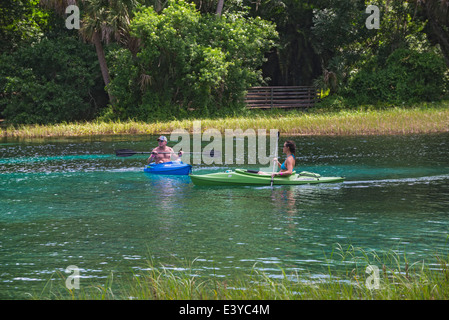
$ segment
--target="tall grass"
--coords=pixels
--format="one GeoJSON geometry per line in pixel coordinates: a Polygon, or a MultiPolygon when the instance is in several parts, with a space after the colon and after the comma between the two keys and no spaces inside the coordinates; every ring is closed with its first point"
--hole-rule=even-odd
{"type": "MultiPolygon", "coordinates": [[[[202,131],[213,128],[223,133],[228,129],[234,130],[239,129],[245,130],[250,129],[279,129],[281,134],[290,135],[359,135],[449,132],[449,108],[445,103],[437,106],[420,105],[412,108],[395,108],[384,110],[369,110],[364,109],[336,111],[332,112],[319,110],[309,112],[273,110],[269,111],[247,111],[246,115],[214,119],[210,118],[200,119],[202,131]]],[[[129,134],[146,134],[155,135],[163,133],[169,134],[176,129],[182,129],[192,132],[195,119],[149,123],[133,121],[70,123],[65,123],[53,125],[23,125],[15,127],[11,126],[0,129],[0,136],[29,138],[59,136],[75,136],[129,134]]]]}
{"type": "MultiPolygon", "coordinates": [[[[338,245],[327,259],[331,267],[320,276],[306,272],[302,274],[294,273],[288,274],[280,268],[282,277],[273,278],[254,267],[250,273],[226,279],[212,276],[199,276],[193,269],[193,262],[181,268],[171,269],[164,267],[157,267],[153,261],[148,261],[148,265],[139,274],[133,273],[130,279],[114,282],[112,273],[104,285],[84,285],[78,290],[70,290],[51,284],[39,293],[31,295],[33,299],[94,299],[107,300],[111,299],[166,300],[290,300],[308,299],[331,300],[400,300],[405,299],[422,300],[449,299],[449,256],[436,255],[434,261],[428,264],[423,261],[412,262],[405,256],[391,250],[379,254],[374,251],[350,246],[344,248],[338,245]],[[379,280],[378,287],[372,288],[367,284],[370,274],[366,273],[368,265],[379,266],[379,280]]],[[[62,274],[60,283],[65,283],[62,274]]]]}

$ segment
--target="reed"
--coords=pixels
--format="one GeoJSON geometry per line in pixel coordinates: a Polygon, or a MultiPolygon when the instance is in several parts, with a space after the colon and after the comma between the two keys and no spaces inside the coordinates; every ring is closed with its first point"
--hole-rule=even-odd
{"type": "MultiPolygon", "coordinates": [[[[58,287],[52,282],[39,293],[30,296],[34,299],[92,299],[106,300],[123,299],[152,300],[316,300],[429,300],[439,299],[449,299],[449,255],[436,254],[434,261],[427,263],[420,261],[412,262],[404,255],[392,250],[380,253],[351,246],[344,248],[338,244],[327,260],[332,267],[318,277],[307,272],[300,274],[296,272],[289,274],[280,268],[281,276],[274,279],[262,272],[255,265],[251,273],[224,279],[213,276],[201,276],[192,268],[195,261],[177,268],[157,267],[151,259],[139,274],[133,273],[130,279],[116,281],[111,273],[104,285],[84,285],[78,290],[68,290],[62,287],[58,287]],[[379,269],[379,280],[378,287],[370,287],[367,283],[369,275],[366,271],[368,265],[376,265],[379,269]]],[[[63,274],[60,283],[66,283],[63,274]]]]}
{"type": "MultiPolygon", "coordinates": [[[[245,130],[250,129],[279,129],[281,134],[286,135],[374,135],[449,132],[449,101],[435,105],[430,105],[425,104],[408,108],[393,108],[382,110],[361,108],[357,110],[329,111],[317,109],[309,112],[277,110],[259,111],[247,111],[244,116],[238,116],[222,118],[211,118],[199,119],[202,131],[213,128],[223,133],[228,129],[234,130],[239,129],[245,130]]],[[[0,137],[34,138],[72,136],[147,134],[151,135],[168,134],[177,129],[182,129],[192,132],[195,119],[148,123],[135,121],[126,121],[104,122],[97,121],[80,123],[64,123],[52,125],[22,125],[15,127],[11,126],[0,129],[0,137]]]]}

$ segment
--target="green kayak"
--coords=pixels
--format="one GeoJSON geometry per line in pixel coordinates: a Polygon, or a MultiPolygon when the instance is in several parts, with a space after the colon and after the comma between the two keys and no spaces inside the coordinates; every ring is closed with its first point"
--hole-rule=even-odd
{"type": "MultiPolygon", "coordinates": [[[[271,186],[271,174],[264,175],[258,174],[254,171],[242,169],[237,169],[234,171],[229,170],[221,173],[215,173],[199,175],[190,174],[190,178],[195,185],[202,186],[210,186],[225,185],[230,186],[243,185],[247,186],[252,185],[257,185],[261,186],[266,185],[271,186]]],[[[298,174],[295,171],[292,175],[283,177],[279,176],[274,177],[273,181],[273,185],[298,185],[307,184],[330,183],[342,182],[345,179],[341,177],[323,177],[318,174],[304,171],[298,174]]]]}

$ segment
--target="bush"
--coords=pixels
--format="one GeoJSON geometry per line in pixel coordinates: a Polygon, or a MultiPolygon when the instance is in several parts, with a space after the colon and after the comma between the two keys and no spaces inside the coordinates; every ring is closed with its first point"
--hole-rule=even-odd
{"type": "Polygon", "coordinates": [[[180,0],[170,2],[168,7],[159,14],[150,7],[138,12],[131,23],[132,35],[141,40],[141,47],[136,57],[122,50],[110,55],[111,82],[110,87],[112,95],[118,100],[114,110],[122,118],[132,118],[145,121],[155,119],[164,120],[185,116],[194,108],[193,116],[208,115],[238,108],[242,104],[246,89],[263,81],[260,68],[264,60],[264,55],[273,45],[277,35],[274,25],[259,18],[248,18],[241,14],[230,14],[219,17],[212,15],[202,15],[195,9],[195,5],[180,0]]]}
{"type": "Polygon", "coordinates": [[[22,47],[10,55],[6,54],[0,55],[0,111],[8,123],[17,123],[30,124],[34,123],[45,124],[67,121],[86,120],[93,119],[99,109],[98,100],[104,93],[100,71],[95,51],[92,46],[84,45],[74,38],[66,37],[58,39],[45,39],[28,47],[22,47]]]}
{"type": "Polygon", "coordinates": [[[439,55],[433,52],[424,52],[420,53],[410,49],[397,49],[388,57],[385,64],[381,64],[376,57],[365,65],[362,69],[351,78],[349,82],[348,87],[343,94],[352,104],[375,104],[379,102],[397,104],[410,104],[423,101],[436,101],[441,100],[447,90],[446,67],[444,61],[439,55]]]}

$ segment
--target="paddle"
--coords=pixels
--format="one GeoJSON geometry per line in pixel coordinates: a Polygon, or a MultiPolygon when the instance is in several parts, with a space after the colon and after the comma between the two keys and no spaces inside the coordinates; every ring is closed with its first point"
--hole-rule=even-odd
{"type": "MultiPolygon", "coordinates": [[[[277,137],[275,153],[275,158],[277,158],[278,154],[278,148],[279,136],[280,134],[278,130],[277,135],[277,137]]],[[[271,180],[271,187],[273,187],[274,175],[275,168],[275,164],[273,160],[273,168],[271,180]]]]}
{"type": "MultiPolygon", "coordinates": [[[[128,149],[118,149],[120,150],[115,150],[116,156],[119,157],[129,157],[138,154],[149,154],[153,153],[151,151],[147,152],[141,152],[128,149]]],[[[208,153],[207,152],[203,152],[204,155],[212,157],[218,157],[220,156],[220,152],[213,149],[208,153]]],[[[158,152],[158,154],[170,154],[173,152],[158,152]]],[[[185,153],[189,153],[193,154],[194,153],[199,153],[197,152],[183,152],[185,153]]]]}

